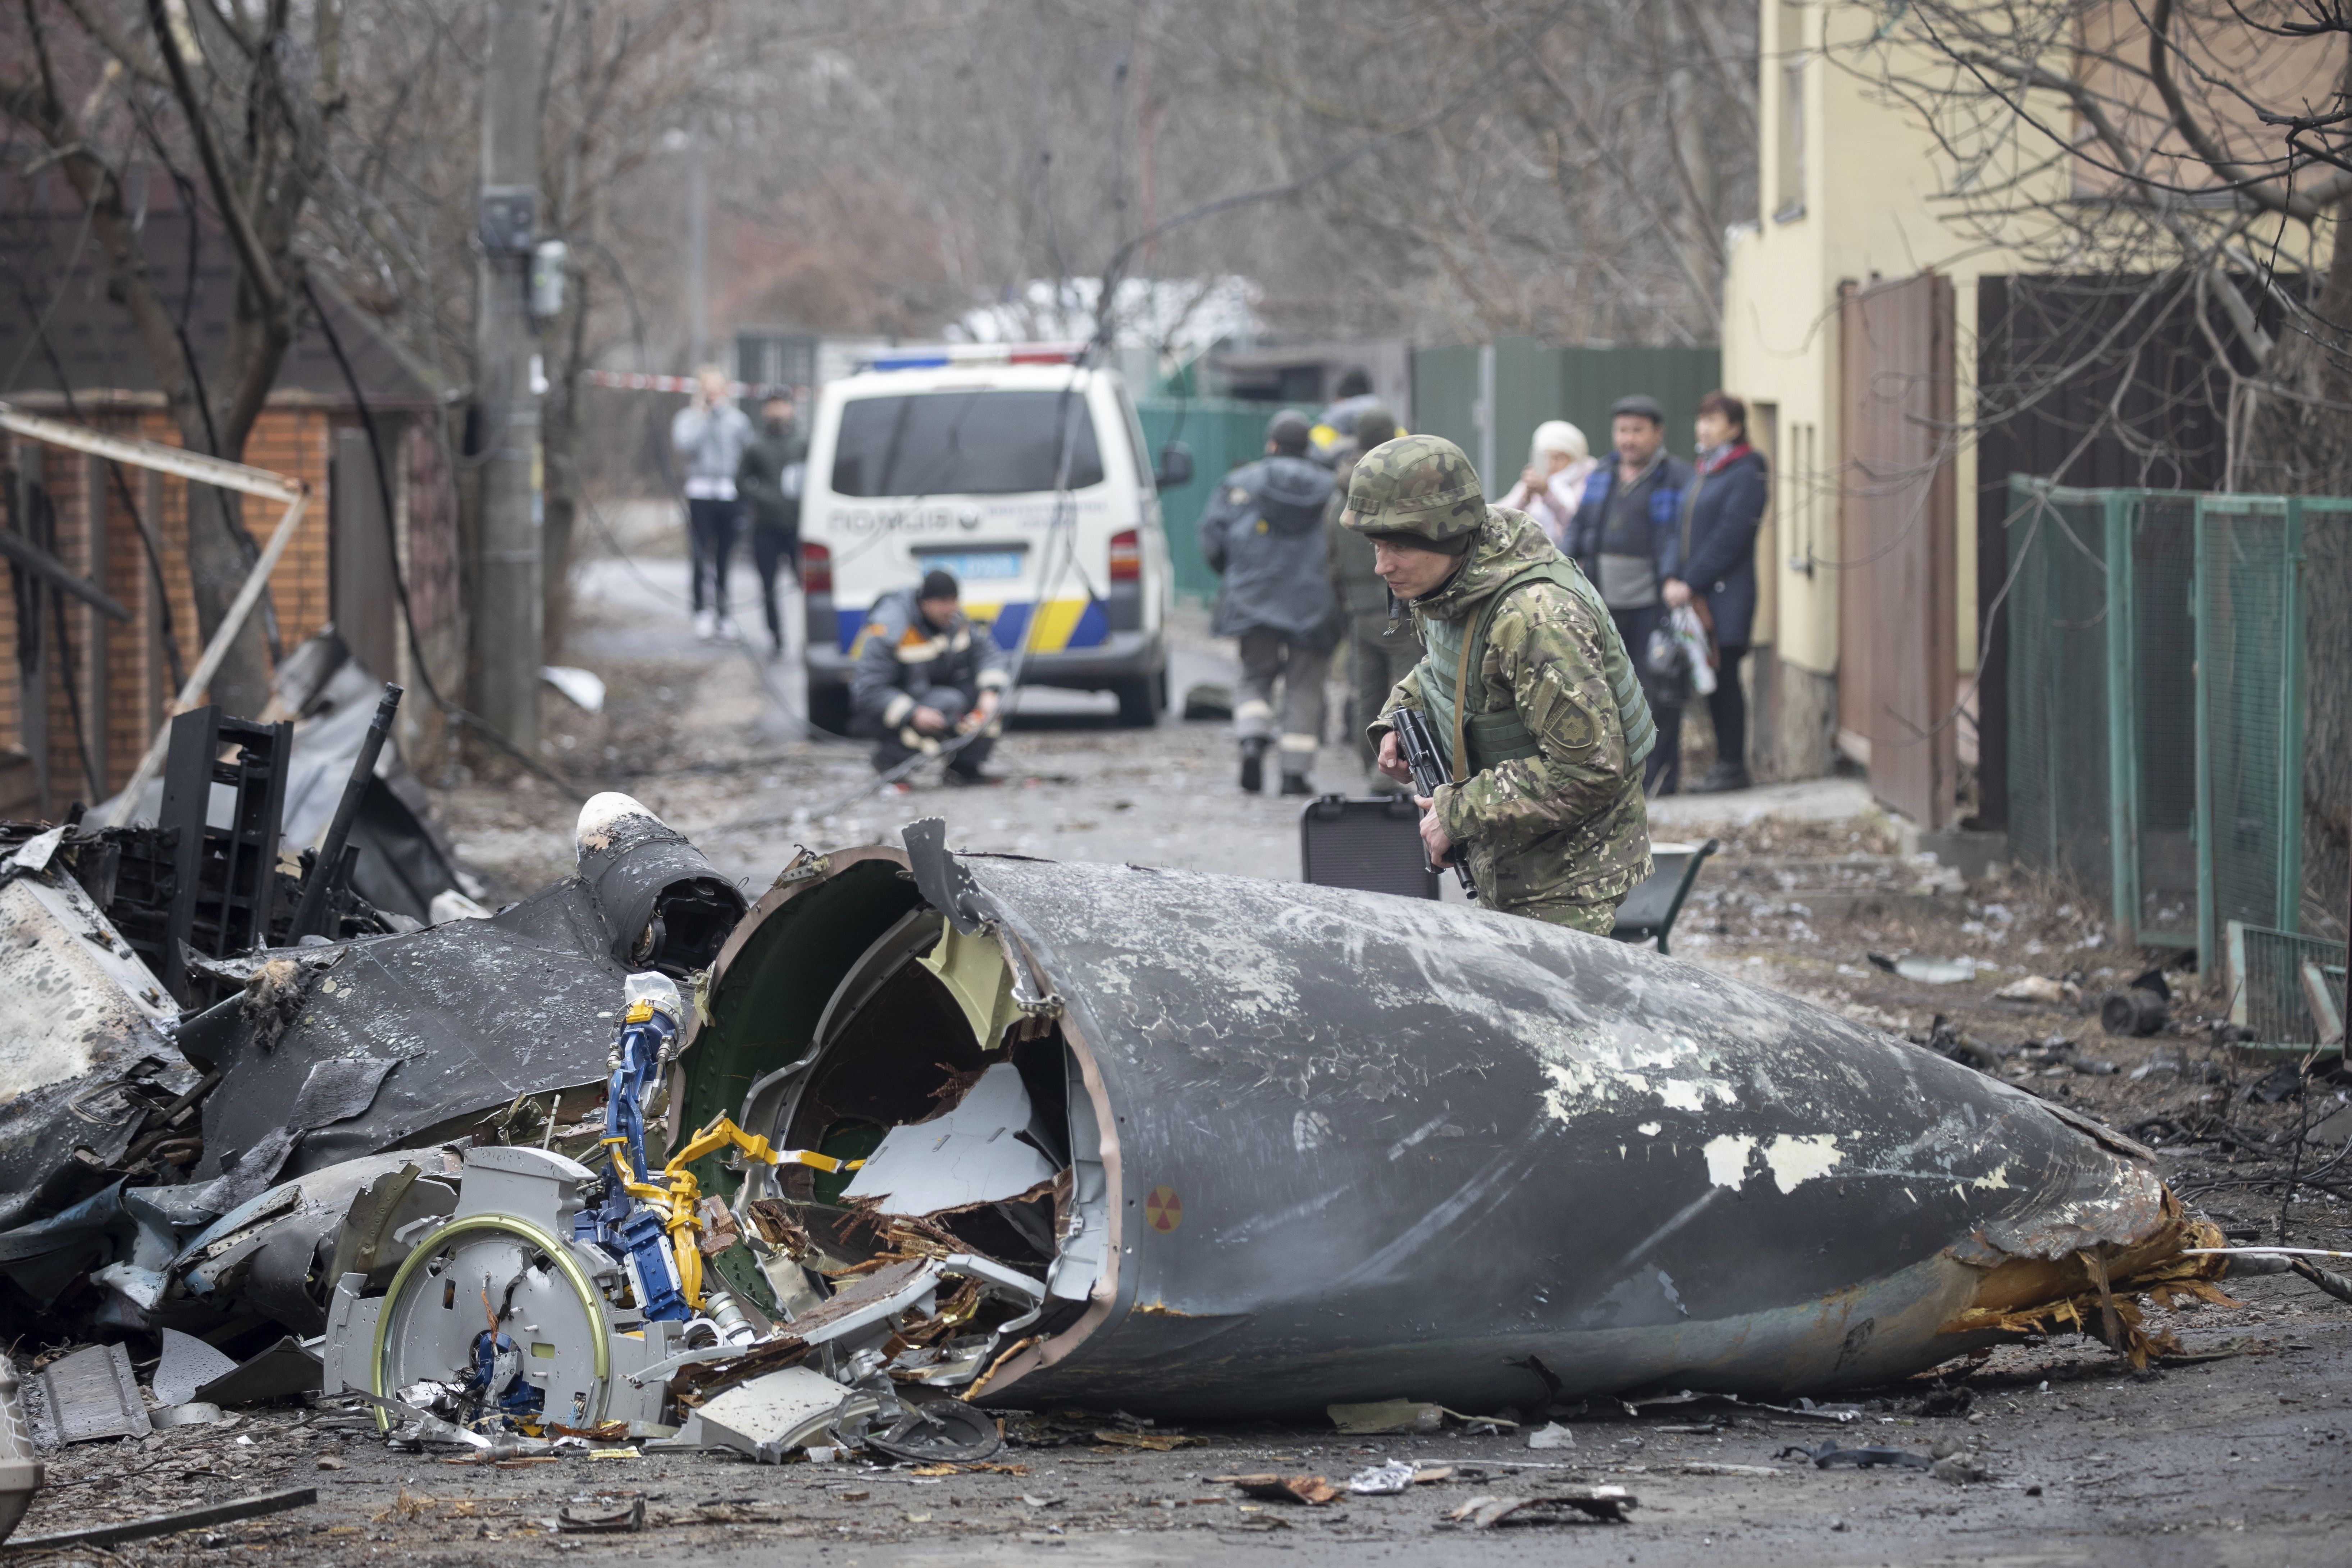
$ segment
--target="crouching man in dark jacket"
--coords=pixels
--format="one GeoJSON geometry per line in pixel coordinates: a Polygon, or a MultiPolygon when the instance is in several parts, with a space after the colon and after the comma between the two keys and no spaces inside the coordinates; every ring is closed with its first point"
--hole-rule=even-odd
{"type": "Polygon", "coordinates": [[[959,610],[960,587],[952,574],[933,569],[918,586],[883,596],[874,603],[857,639],[851,687],[853,732],[877,740],[871,761],[877,772],[887,772],[917,755],[947,755],[943,782],[961,784],[985,782],[981,769],[1001,731],[1000,707],[1010,679],[1009,662],[986,625],[971,621],[959,610]]]}

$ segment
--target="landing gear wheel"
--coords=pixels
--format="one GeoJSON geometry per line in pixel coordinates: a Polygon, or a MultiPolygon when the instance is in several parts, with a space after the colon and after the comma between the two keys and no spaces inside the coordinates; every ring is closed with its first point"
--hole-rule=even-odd
{"type": "MultiPolygon", "coordinates": [[[[498,1315],[499,1331],[520,1342],[524,1376],[541,1390],[543,1418],[579,1427],[603,1420],[612,1373],[604,1300],[568,1247],[539,1225],[511,1215],[478,1214],[455,1219],[421,1242],[402,1264],[383,1300],[369,1363],[374,1394],[386,1398],[420,1381],[464,1384],[473,1361],[474,1342],[498,1315]]],[[[389,1429],[391,1414],[377,1408],[379,1429],[389,1429]]]]}

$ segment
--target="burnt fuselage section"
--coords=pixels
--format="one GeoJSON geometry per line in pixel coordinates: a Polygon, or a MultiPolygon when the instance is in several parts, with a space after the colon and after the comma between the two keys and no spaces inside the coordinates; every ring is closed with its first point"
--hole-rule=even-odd
{"type": "MultiPolygon", "coordinates": [[[[1060,1121],[1051,1243],[1055,1300],[1034,1339],[991,1366],[982,1396],[1234,1416],[1404,1394],[1467,1408],[1661,1384],[1759,1394],[1851,1386],[1913,1372],[1983,1341],[1954,1325],[2005,1264],[2162,1252],[2180,1219],[2136,1147],[1962,1066],[1806,1005],[1652,952],[1477,910],[1286,883],[944,854],[912,834],[914,866],[889,850],[851,851],[788,874],[731,939],[713,987],[715,1019],[688,1058],[689,1118],[742,1107],[752,1131],[823,1138],[824,1085],[900,1086],[899,1110],[866,1109],[877,1128],[938,1119],[992,1063],[1017,1061],[1041,1121],[1060,1121]],[[856,986],[906,1014],[890,1028],[835,1027],[828,1018],[856,986]],[[923,1002],[888,979],[919,963],[962,1002],[923,1002]],[[939,942],[992,943],[1001,974],[922,944],[930,919],[939,942]],[[1064,1062],[1058,1107],[1037,1051],[1064,1062]]],[[[785,1194],[836,1249],[881,1234],[869,1205],[814,1190],[785,1194]]]]}

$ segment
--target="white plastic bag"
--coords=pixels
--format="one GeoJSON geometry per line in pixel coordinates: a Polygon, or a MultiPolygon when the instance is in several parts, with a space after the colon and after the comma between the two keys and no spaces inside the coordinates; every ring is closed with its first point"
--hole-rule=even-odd
{"type": "Polygon", "coordinates": [[[1717,673],[1710,660],[1708,637],[1696,610],[1686,605],[1671,611],[1670,626],[1675,638],[1684,647],[1694,694],[1703,697],[1711,695],[1717,688],[1717,673]]]}

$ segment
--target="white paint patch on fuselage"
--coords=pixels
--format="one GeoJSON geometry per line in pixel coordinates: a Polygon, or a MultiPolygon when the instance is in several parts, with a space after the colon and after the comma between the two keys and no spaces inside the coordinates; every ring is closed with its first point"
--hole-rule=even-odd
{"type": "Polygon", "coordinates": [[[1776,1135],[1764,1152],[1764,1158],[1781,1194],[1791,1193],[1803,1182],[1819,1177],[1842,1161],[1835,1134],[1797,1135],[1776,1135]]]}
{"type": "Polygon", "coordinates": [[[1754,1137],[1742,1134],[1725,1134],[1710,1140],[1701,1151],[1707,1163],[1710,1184],[1736,1190],[1740,1188],[1750,1155],[1759,1142],[1754,1137]]]}

